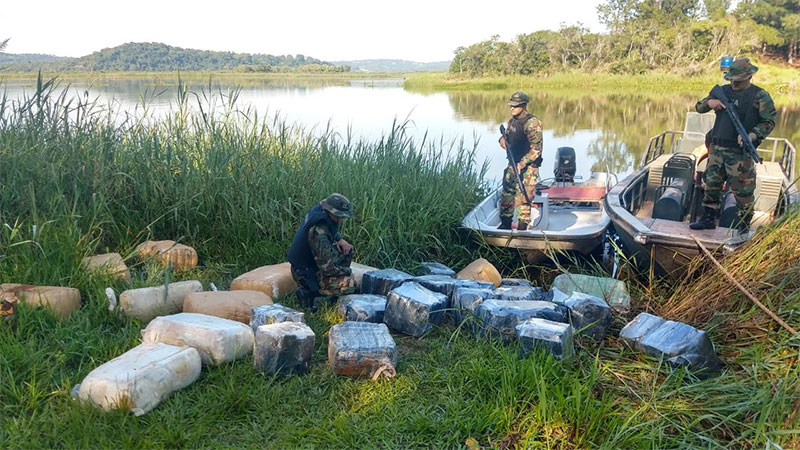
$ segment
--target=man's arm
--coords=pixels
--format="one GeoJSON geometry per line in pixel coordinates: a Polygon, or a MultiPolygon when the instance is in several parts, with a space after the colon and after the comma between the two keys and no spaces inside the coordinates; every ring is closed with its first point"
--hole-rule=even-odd
{"type": "Polygon", "coordinates": [[[710,93],[708,96],[701,100],[696,103],[695,108],[696,112],[701,113],[706,113],[712,110],[712,108],[708,105],[708,101],[716,98],[711,95],[710,93]]]}
{"type": "MultiPolygon", "coordinates": [[[[320,273],[325,277],[343,277],[351,275],[352,271],[349,267],[341,266],[342,254],[337,250],[335,236],[331,236],[330,232],[326,225],[322,224],[317,224],[309,229],[308,236],[308,241],[316,264],[320,273]]],[[[337,232],[337,236],[341,239],[341,235],[337,232]]]]}
{"type": "Polygon", "coordinates": [[[762,141],[774,130],[777,117],[777,111],[773,101],[767,91],[762,89],[756,96],[756,106],[759,112],[759,121],[752,129],[747,132],[754,135],[759,142],[762,141]]]}
{"type": "Polygon", "coordinates": [[[524,155],[519,162],[519,167],[523,168],[528,165],[534,163],[540,156],[542,152],[543,137],[542,136],[542,124],[540,120],[535,117],[531,117],[527,122],[525,126],[526,134],[529,142],[530,148],[529,152],[524,155]]]}

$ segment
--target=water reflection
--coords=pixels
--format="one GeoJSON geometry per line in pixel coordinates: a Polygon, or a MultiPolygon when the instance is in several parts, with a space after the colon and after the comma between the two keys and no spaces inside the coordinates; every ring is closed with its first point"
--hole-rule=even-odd
{"type": "MultiPolygon", "coordinates": [[[[575,92],[530,92],[531,102],[528,109],[543,120],[545,128],[557,139],[570,139],[582,131],[592,131],[592,136],[584,149],[575,148],[578,155],[585,154],[591,162],[591,170],[606,170],[607,166],[613,173],[624,174],[641,164],[649,138],[667,129],[682,130],[687,112],[694,110],[694,104],[700,97],[689,94],[678,94],[667,97],[650,98],[644,95],[616,94],[603,95],[575,92]]],[[[508,118],[507,92],[460,91],[448,93],[450,102],[458,118],[487,123],[498,123],[508,118]]],[[[772,136],[785,137],[797,145],[800,141],[800,108],[784,105],[778,105],[779,118],[772,136]]]]}
{"type": "MultiPolygon", "coordinates": [[[[506,101],[511,92],[499,91],[411,92],[403,89],[400,78],[373,78],[299,77],[271,78],[238,76],[234,77],[216,76],[212,79],[186,79],[185,84],[191,95],[190,107],[196,110],[210,98],[214,98],[214,108],[224,109],[226,102],[235,96],[238,108],[258,113],[259,117],[279,117],[310,129],[323,130],[330,127],[343,136],[353,135],[375,140],[389,131],[393,122],[409,119],[407,131],[414,134],[418,142],[441,142],[446,148],[454,143],[477,147],[477,157],[489,163],[488,179],[497,181],[505,165],[505,154],[498,146],[498,125],[507,120],[509,112],[506,101]]],[[[648,138],[666,129],[682,129],[686,112],[692,110],[698,96],[689,94],[649,97],[644,94],[598,94],[577,91],[528,92],[532,99],[528,109],[542,119],[545,127],[542,177],[551,176],[556,148],[563,146],[574,146],[578,159],[578,174],[587,178],[592,170],[609,170],[623,177],[641,163],[648,138]]],[[[161,117],[177,104],[178,79],[162,75],[132,79],[63,79],[62,83],[74,95],[97,98],[100,104],[109,104],[121,113],[142,114],[141,103],[146,103],[150,117],[161,117]]],[[[779,120],[773,136],[787,137],[795,144],[800,143],[800,110],[797,106],[779,105],[779,120]]],[[[11,100],[33,93],[35,82],[27,81],[2,82],[11,100]]]]}

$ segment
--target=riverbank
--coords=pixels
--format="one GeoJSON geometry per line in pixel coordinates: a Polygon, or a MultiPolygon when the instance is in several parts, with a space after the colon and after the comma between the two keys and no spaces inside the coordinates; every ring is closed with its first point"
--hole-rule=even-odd
{"type": "MultiPolygon", "coordinates": [[[[197,382],[164,400],[155,410],[139,418],[125,412],[104,413],[70,399],[70,390],[94,368],[138,344],[144,324],[108,311],[104,289],[111,285],[116,291],[193,278],[226,289],[235,276],[260,265],[281,262],[304,211],[333,190],[349,195],[357,213],[342,229],[363,264],[414,271],[422,260],[439,260],[459,269],[477,256],[487,257],[508,276],[531,276],[515,255],[474,245],[457,228],[462,217],[485,193],[482,170],[469,151],[429,146],[421,149],[397,127],[377,141],[344,140],[233,112],[217,118],[177,109],[162,122],[116,123],[102,110],[70,116],[65,108],[90,108],[54,98],[57,94],[23,105],[1,104],[0,116],[0,281],[78,287],[84,304],[64,323],[45,310],[22,307],[12,326],[0,320],[0,448],[243,447],[314,448],[528,448],[633,448],[764,447],[773,443],[789,448],[798,445],[800,380],[797,341],[767,321],[739,295],[723,317],[686,316],[708,332],[727,366],[722,373],[704,380],[628,349],[616,337],[622,324],[644,310],[669,315],[673,286],[628,281],[635,311],[617,319],[606,342],[580,340],[576,360],[563,364],[541,351],[520,360],[517,348],[473,336],[468,327],[445,322],[420,339],[396,335],[399,353],[396,378],[376,381],[336,376],[326,364],[327,332],[338,319],[331,307],[305,316],[317,336],[311,372],[305,376],[266,377],[254,371],[251,358],[204,370],[197,382]],[[131,256],[135,245],[149,238],[179,240],[199,250],[200,267],[179,275],[140,262],[131,256]],[[115,250],[128,258],[134,275],[131,283],[85,273],[80,266],[83,255],[115,250]],[[746,329],[738,328],[734,313],[750,319],[746,329]]],[[[791,243],[781,254],[786,263],[739,268],[751,284],[768,281],[762,288],[770,306],[794,325],[799,304],[797,240],[781,241],[779,232],[800,236],[800,215],[793,213],[779,226],[761,230],[752,253],[768,259],[777,241],[791,243]]],[[[696,283],[719,282],[719,275],[711,272],[696,283]]],[[[704,302],[707,291],[681,293],[704,302]]],[[[291,294],[279,300],[284,305],[298,307],[291,294]]],[[[532,281],[549,288],[546,276],[532,281]]]]}
{"type": "MultiPolygon", "coordinates": [[[[89,83],[95,86],[113,82],[145,80],[155,86],[174,86],[178,84],[179,80],[187,84],[200,85],[212,85],[216,82],[239,86],[262,85],[287,85],[292,84],[322,87],[353,84],[363,81],[368,87],[373,80],[396,80],[399,84],[403,79],[405,74],[391,73],[287,73],[245,73],[230,71],[196,71],[180,72],[176,71],[154,72],[42,72],[43,79],[55,79],[60,83],[70,83],[74,82],[89,83]]],[[[35,72],[12,72],[4,73],[0,72],[0,84],[4,81],[29,81],[33,87],[39,75],[35,72]]]]}
{"type": "MultiPolygon", "coordinates": [[[[654,98],[682,93],[701,94],[706,92],[715,84],[719,84],[724,82],[719,71],[710,71],[704,74],[693,76],[684,76],[667,73],[650,73],[641,75],[613,74],[563,73],[544,75],[468,78],[447,72],[408,74],[404,84],[405,88],[412,91],[508,90],[534,90],[565,91],[586,94],[610,94],[614,93],[633,94],[654,98]]],[[[762,67],[754,78],[754,82],[769,91],[776,100],[782,103],[800,103],[800,72],[795,68],[766,65],[762,67]]]]}

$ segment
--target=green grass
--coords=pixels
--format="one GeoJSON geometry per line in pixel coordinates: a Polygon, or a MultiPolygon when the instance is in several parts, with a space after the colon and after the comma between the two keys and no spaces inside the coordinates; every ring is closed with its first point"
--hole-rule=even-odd
{"type": "MultiPolygon", "coordinates": [[[[502,263],[506,275],[523,275],[509,255],[472,246],[456,229],[462,216],[484,193],[482,168],[470,150],[411,142],[399,126],[378,141],[362,141],[325,133],[314,134],[228,106],[212,120],[179,108],[165,122],[145,119],[116,124],[101,111],[62,100],[44,82],[41,94],[25,105],[0,104],[0,281],[73,286],[81,291],[84,305],[64,323],[45,310],[23,307],[11,325],[0,322],[0,448],[59,447],[212,447],[459,448],[471,438],[486,448],[665,448],[764,447],[773,441],[787,448],[798,444],[798,345],[781,331],[742,347],[713,325],[709,331],[728,367],[721,375],[702,380],[624,348],[615,336],[623,322],[620,318],[604,343],[581,342],[575,362],[561,363],[542,353],[519,359],[516,347],[477,338],[447,322],[420,339],[395,335],[399,350],[397,377],[376,382],[335,376],[326,364],[327,330],[337,320],[331,310],[306,315],[318,338],[310,375],[271,378],[253,370],[251,357],[215,368],[204,368],[199,380],[140,418],[124,412],[105,413],[70,400],[69,391],[94,368],[138,344],[143,324],[107,311],[103,289],[111,284],[117,290],[162,283],[166,279],[196,279],[225,288],[233,277],[256,266],[283,261],[293,232],[306,209],[333,190],[347,194],[356,204],[356,216],[343,229],[345,236],[357,247],[357,259],[367,264],[413,270],[421,260],[437,259],[458,268],[480,254],[502,263]],[[128,257],[136,244],[150,237],[178,239],[198,249],[202,265],[187,274],[173,274],[128,258],[135,277],[130,285],[80,271],[80,257],[96,252],[117,251],[128,257]]],[[[637,308],[659,300],[659,289],[630,282],[637,308]]],[[[293,295],[280,301],[296,307],[293,295]]]]}
{"type": "MultiPolygon", "coordinates": [[[[640,94],[654,98],[671,96],[678,92],[686,92],[695,94],[707,92],[713,85],[724,82],[718,71],[714,70],[705,73],[691,76],[654,72],[639,75],[621,74],[571,72],[524,76],[489,76],[473,78],[450,73],[420,73],[408,74],[404,85],[406,89],[414,91],[489,90],[504,90],[509,91],[522,90],[577,93],[590,94],[640,94]]],[[[778,103],[795,103],[800,101],[800,72],[796,68],[767,65],[763,65],[754,78],[755,83],[768,90],[778,103]]]]}

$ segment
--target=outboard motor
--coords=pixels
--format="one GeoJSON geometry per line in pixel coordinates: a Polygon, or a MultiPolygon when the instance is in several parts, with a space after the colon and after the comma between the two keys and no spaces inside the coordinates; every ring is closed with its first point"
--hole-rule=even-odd
{"type": "Polygon", "coordinates": [[[556,154],[554,174],[556,182],[573,182],[576,171],[576,160],[574,147],[559,147],[556,154]]]}

